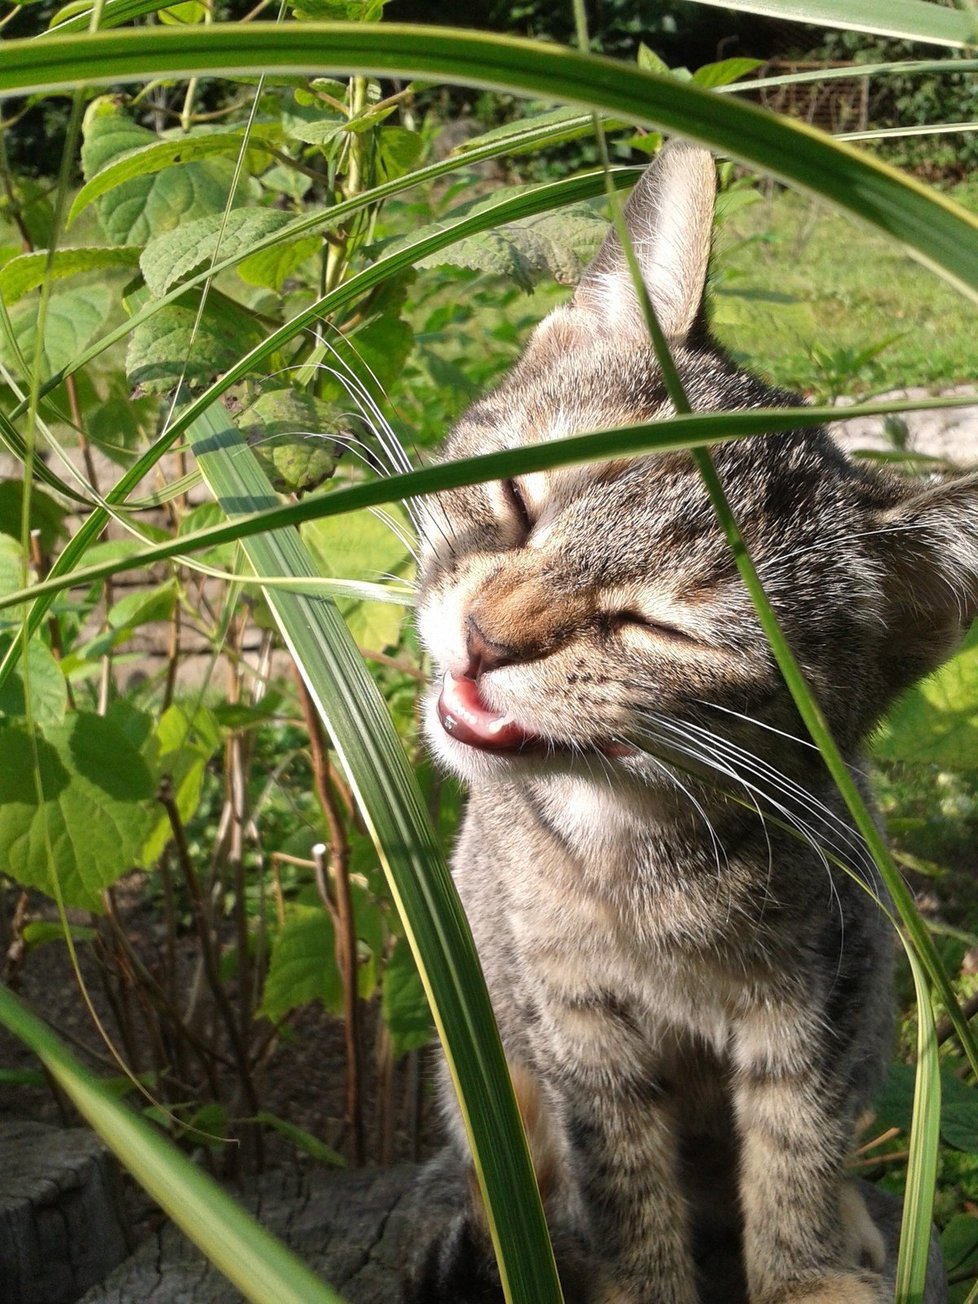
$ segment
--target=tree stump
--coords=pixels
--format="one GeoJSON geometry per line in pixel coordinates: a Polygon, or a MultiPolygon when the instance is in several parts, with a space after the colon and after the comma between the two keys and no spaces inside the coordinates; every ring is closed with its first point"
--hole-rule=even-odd
{"type": "Polygon", "coordinates": [[[70,1304],[124,1260],[130,1249],[122,1208],[118,1170],[96,1136],[84,1128],[61,1129],[37,1122],[12,1120],[0,1124],[0,1298],[4,1304],[70,1304]]]}
{"type": "MultiPolygon", "coordinates": [[[[268,1229],[281,1238],[350,1304],[395,1304],[399,1296],[399,1267],[403,1246],[424,1233],[412,1193],[419,1169],[405,1164],[394,1168],[341,1171],[290,1169],[269,1173],[255,1182],[243,1201],[268,1229]]],[[[172,1225],[166,1224],[103,1282],[84,1296],[83,1304],[129,1304],[149,1297],[156,1304],[235,1304],[243,1298],[172,1225]]],[[[889,1247],[888,1269],[891,1292],[901,1214],[899,1200],[865,1184],[866,1202],[889,1247]]],[[[937,1236],[932,1241],[928,1291],[922,1304],[946,1304],[947,1292],[937,1236]]],[[[453,1208],[426,1208],[424,1222],[451,1215],[453,1208]]]]}

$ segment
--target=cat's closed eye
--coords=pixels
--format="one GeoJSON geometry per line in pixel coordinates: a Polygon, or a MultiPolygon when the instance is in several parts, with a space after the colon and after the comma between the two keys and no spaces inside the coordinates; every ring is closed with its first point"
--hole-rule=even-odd
{"type": "Polygon", "coordinates": [[[636,609],[625,609],[609,613],[606,618],[608,628],[613,631],[629,629],[645,632],[667,641],[695,646],[700,645],[700,640],[678,626],[658,620],[636,609]]]}
{"type": "Polygon", "coordinates": [[[520,532],[520,542],[523,542],[533,528],[534,521],[522,490],[517,480],[509,478],[501,482],[502,495],[507,513],[520,532]]]}

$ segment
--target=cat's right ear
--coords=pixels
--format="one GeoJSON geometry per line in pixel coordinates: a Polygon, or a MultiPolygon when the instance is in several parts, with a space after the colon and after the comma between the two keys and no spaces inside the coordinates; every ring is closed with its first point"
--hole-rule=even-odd
{"type": "Polygon", "coordinates": [[[897,504],[873,517],[871,524],[883,565],[886,608],[883,614],[887,630],[887,654],[891,664],[887,677],[897,690],[931,672],[954,652],[978,615],[978,472],[903,493],[897,504]]]}
{"type": "MultiPolygon", "coordinates": [[[[638,181],[624,209],[624,221],[646,289],[663,332],[670,341],[683,342],[700,318],[710,253],[716,189],[715,165],[708,151],[678,140],[668,143],[638,181]]],[[[617,233],[612,229],[580,282],[574,298],[574,306],[597,319],[599,325],[637,343],[648,343],[648,332],[636,288],[617,233]]]]}

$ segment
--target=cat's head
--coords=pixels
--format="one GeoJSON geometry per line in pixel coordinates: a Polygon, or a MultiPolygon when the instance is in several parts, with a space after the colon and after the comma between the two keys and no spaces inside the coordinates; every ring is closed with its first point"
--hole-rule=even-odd
{"type": "MultiPolygon", "coordinates": [[[[644,751],[737,766],[728,747],[744,745],[755,754],[780,731],[803,732],[691,456],[672,453],[549,471],[445,492],[429,505],[418,627],[436,668],[425,714],[429,742],[450,768],[471,780],[491,774],[573,774],[597,782],[655,783],[662,767],[644,751]]],[[[927,485],[857,466],[819,429],[716,446],[714,460],[755,564],[794,650],[844,750],[851,755],[895,695],[950,654],[978,609],[978,485],[975,478],[927,485]]],[[[664,417],[672,413],[622,247],[611,233],[568,304],[547,316],[500,387],[470,407],[446,443],[447,456],[463,457],[664,417]]],[[[635,188],[624,215],[643,280],[695,411],[730,410],[801,402],[737,368],[707,335],[703,306],[714,208],[714,166],[706,151],[678,143],[666,147],[635,188]]]]}

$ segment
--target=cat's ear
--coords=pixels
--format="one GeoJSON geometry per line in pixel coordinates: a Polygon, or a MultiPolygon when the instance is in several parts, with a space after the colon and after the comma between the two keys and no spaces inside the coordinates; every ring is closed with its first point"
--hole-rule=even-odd
{"type": "MultiPolygon", "coordinates": [[[[624,209],[624,220],[643,280],[665,337],[680,342],[686,338],[700,317],[710,253],[717,176],[712,157],[706,150],[676,140],[667,144],[638,181],[624,209]]],[[[638,342],[648,342],[647,328],[624,251],[613,228],[578,285],[573,305],[596,318],[601,325],[638,342]]]]}
{"type": "Polygon", "coordinates": [[[942,482],[907,496],[897,504],[875,515],[873,522],[885,570],[884,590],[886,600],[887,658],[892,664],[894,686],[900,689],[936,668],[953,653],[978,615],[978,473],[942,482]]]}

